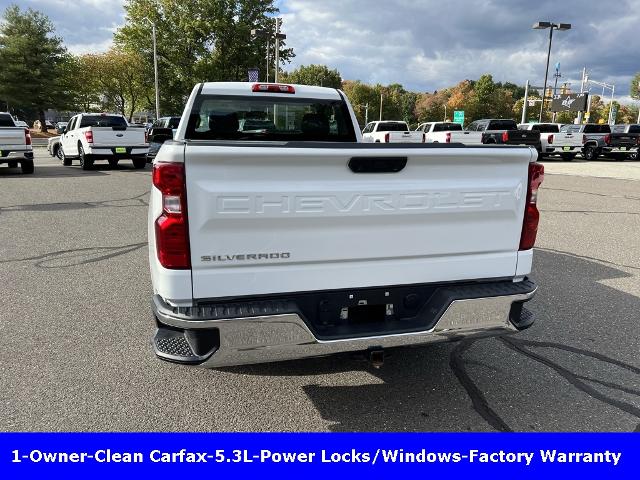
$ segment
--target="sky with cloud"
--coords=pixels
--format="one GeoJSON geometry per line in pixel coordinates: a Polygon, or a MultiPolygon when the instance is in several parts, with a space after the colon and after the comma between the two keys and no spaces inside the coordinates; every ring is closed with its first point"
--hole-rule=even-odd
{"type": "MultiPolygon", "coordinates": [[[[533,22],[547,20],[573,24],[572,30],[554,32],[550,69],[560,61],[562,81],[571,82],[572,88],[579,89],[582,69],[585,65],[592,80],[616,84],[616,96],[627,102],[631,77],[640,70],[640,0],[314,0],[276,0],[283,19],[283,32],[287,34],[287,43],[297,53],[290,68],[303,64],[322,63],[339,70],[343,78],[373,83],[400,83],[413,91],[431,91],[453,85],[464,79],[475,79],[484,73],[492,73],[495,80],[524,84],[527,79],[540,86],[543,82],[549,30],[531,30],[533,22]]],[[[75,53],[102,51],[109,47],[113,33],[124,21],[123,0],[20,0],[19,5],[40,10],[49,16],[69,49],[75,53]]],[[[0,0],[0,9],[4,10],[13,0],[0,0]]],[[[592,93],[602,93],[602,88],[593,86],[592,93]]]]}

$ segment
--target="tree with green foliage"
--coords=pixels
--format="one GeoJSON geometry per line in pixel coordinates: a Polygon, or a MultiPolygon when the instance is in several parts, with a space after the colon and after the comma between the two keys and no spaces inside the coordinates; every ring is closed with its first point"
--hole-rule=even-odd
{"type": "Polygon", "coordinates": [[[150,101],[153,85],[139,67],[143,60],[138,53],[121,51],[114,48],[102,54],[90,54],[81,56],[81,62],[86,75],[83,80],[88,85],[93,97],[97,97],[105,110],[115,111],[130,119],[140,106],[150,107],[150,101]]]}
{"type": "Polygon", "coordinates": [[[335,69],[331,70],[325,65],[318,65],[312,64],[307,66],[303,65],[290,72],[283,74],[281,78],[283,82],[307,85],[323,86],[326,87],[339,89],[342,85],[342,79],[339,72],[335,69]]]}
{"type": "Polygon", "coordinates": [[[67,108],[73,101],[73,93],[70,89],[69,79],[66,68],[71,61],[71,57],[63,46],[60,38],[55,36],[52,22],[43,14],[30,8],[23,12],[17,5],[12,5],[5,10],[0,30],[0,97],[10,105],[35,112],[40,121],[42,131],[46,131],[45,122],[45,110],[49,108],[67,108]]]}
{"type": "MultiPolygon", "coordinates": [[[[262,37],[252,38],[251,29],[274,32],[274,16],[279,13],[274,0],[205,0],[178,2],[174,0],[128,0],[125,5],[126,23],[116,32],[114,40],[122,50],[139,53],[143,60],[140,67],[147,78],[153,80],[152,23],[156,26],[161,108],[163,113],[177,113],[181,111],[187,98],[195,84],[204,81],[246,81],[248,68],[261,67],[265,64],[267,39],[262,37]]],[[[283,40],[280,44],[280,60],[283,65],[294,56],[283,40]]]]}
{"type": "Polygon", "coordinates": [[[631,98],[638,100],[640,100],[640,72],[638,72],[632,79],[630,85],[630,94],[631,98]]]}

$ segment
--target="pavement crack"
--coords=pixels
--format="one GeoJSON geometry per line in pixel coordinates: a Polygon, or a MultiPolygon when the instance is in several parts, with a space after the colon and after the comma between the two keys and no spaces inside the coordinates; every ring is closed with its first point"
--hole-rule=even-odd
{"type": "MultiPolygon", "coordinates": [[[[640,369],[636,367],[598,353],[561,344],[550,342],[543,342],[503,337],[499,337],[503,344],[512,350],[544,365],[550,368],[562,377],[573,386],[595,399],[625,412],[640,419],[640,408],[627,402],[609,396],[597,390],[585,382],[583,377],[572,372],[568,369],[553,361],[545,356],[527,349],[526,347],[545,347],[554,348],[589,357],[623,368],[636,374],[640,374],[640,369]]],[[[591,381],[594,379],[586,379],[586,381],[591,381]]],[[[596,381],[598,384],[603,382],[596,381]]]]}
{"type": "Polygon", "coordinates": [[[120,256],[137,250],[146,246],[149,242],[140,242],[131,244],[113,247],[91,247],[56,251],[36,256],[4,260],[0,260],[0,264],[33,261],[35,266],[39,268],[65,268],[99,262],[120,256]]]}
{"type": "Polygon", "coordinates": [[[640,267],[617,263],[589,256],[581,255],[555,249],[540,247],[533,247],[537,250],[549,252],[559,254],[565,255],[571,257],[589,260],[599,262],[618,267],[631,269],[636,270],[640,270],[640,267]]]}
{"type": "Polygon", "coordinates": [[[464,354],[473,344],[475,340],[461,340],[451,352],[450,357],[449,366],[468,395],[472,403],[474,409],[490,426],[499,431],[504,432],[511,432],[513,431],[499,415],[490,406],[485,396],[480,390],[471,378],[466,369],[466,363],[464,358],[464,354]]]}
{"type": "Polygon", "coordinates": [[[589,195],[610,198],[619,198],[631,200],[635,200],[640,201],[640,197],[633,196],[627,195],[623,195],[605,194],[593,192],[577,190],[552,187],[541,187],[544,189],[542,190],[561,191],[589,195]]]}
{"type": "Polygon", "coordinates": [[[0,207],[0,213],[5,212],[38,211],[58,211],[79,209],[92,208],[126,208],[142,206],[149,206],[148,202],[145,197],[150,193],[150,189],[133,197],[95,201],[71,202],[40,203],[42,204],[25,204],[0,207]],[[118,204],[123,202],[125,204],[118,204]]]}

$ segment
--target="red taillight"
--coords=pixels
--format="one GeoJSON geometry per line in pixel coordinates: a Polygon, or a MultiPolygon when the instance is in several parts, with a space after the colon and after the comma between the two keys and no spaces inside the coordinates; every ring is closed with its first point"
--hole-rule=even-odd
{"type": "Polygon", "coordinates": [[[32,141],[29,128],[24,130],[25,138],[25,145],[31,145],[32,143],[32,141]]]}
{"type": "Polygon", "coordinates": [[[502,141],[503,143],[507,143],[509,139],[509,135],[508,131],[506,131],[502,133],[502,141]]]}
{"type": "Polygon", "coordinates": [[[426,143],[426,135],[424,132],[422,135],[422,143],[426,143]]]}
{"type": "Polygon", "coordinates": [[[186,194],[184,164],[178,163],[157,163],[153,169],[153,185],[162,193],[162,213],[156,220],[155,225],[156,247],[158,259],[162,266],[169,269],[187,269],[191,268],[190,257],[187,216],[186,194]]]}
{"type": "Polygon", "coordinates": [[[548,136],[548,144],[553,144],[554,136],[553,134],[552,134],[548,136]]]}
{"type": "Polygon", "coordinates": [[[604,140],[605,144],[609,145],[611,140],[611,136],[612,135],[608,134],[604,136],[604,140]]]}
{"type": "Polygon", "coordinates": [[[636,142],[639,146],[640,144],[640,136],[638,136],[636,140],[636,142]]]}
{"type": "Polygon", "coordinates": [[[536,238],[539,220],[539,212],[537,208],[537,202],[538,190],[544,178],[544,166],[540,163],[535,162],[529,164],[528,179],[528,184],[522,230],[519,249],[526,250],[533,248],[536,238]]]}
{"type": "Polygon", "coordinates": [[[384,137],[384,141],[385,143],[389,143],[390,139],[390,133],[386,133],[384,137]]]}
{"type": "Polygon", "coordinates": [[[451,134],[450,132],[446,132],[445,139],[445,143],[450,143],[451,141],[451,134]]]}
{"type": "Polygon", "coordinates": [[[254,84],[252,87],[252,92],[273,93],[280,93],[295,94],[295,89],[292,85],[274,84],[254,84]]]}
{"type": "Polygon", "coordinates": [[[93,143],[93,132],[89,130],[89,131],[84,132],[84,134],[85,138],[88,143],[93,143]]]}

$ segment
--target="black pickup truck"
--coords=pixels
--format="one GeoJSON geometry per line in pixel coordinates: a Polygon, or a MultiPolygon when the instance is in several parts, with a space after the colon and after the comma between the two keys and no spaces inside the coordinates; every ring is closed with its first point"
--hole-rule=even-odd
{"type": "Polygon", "coordinates": [[[482,132],[482,144],[527,145],[536,148],[540,153],[541,149],[540,134],[538,131],[519,130],[516,121],[509,119],[483,119],[472,122],[466,129],[470,131],[477,131],[482,132]]]}

